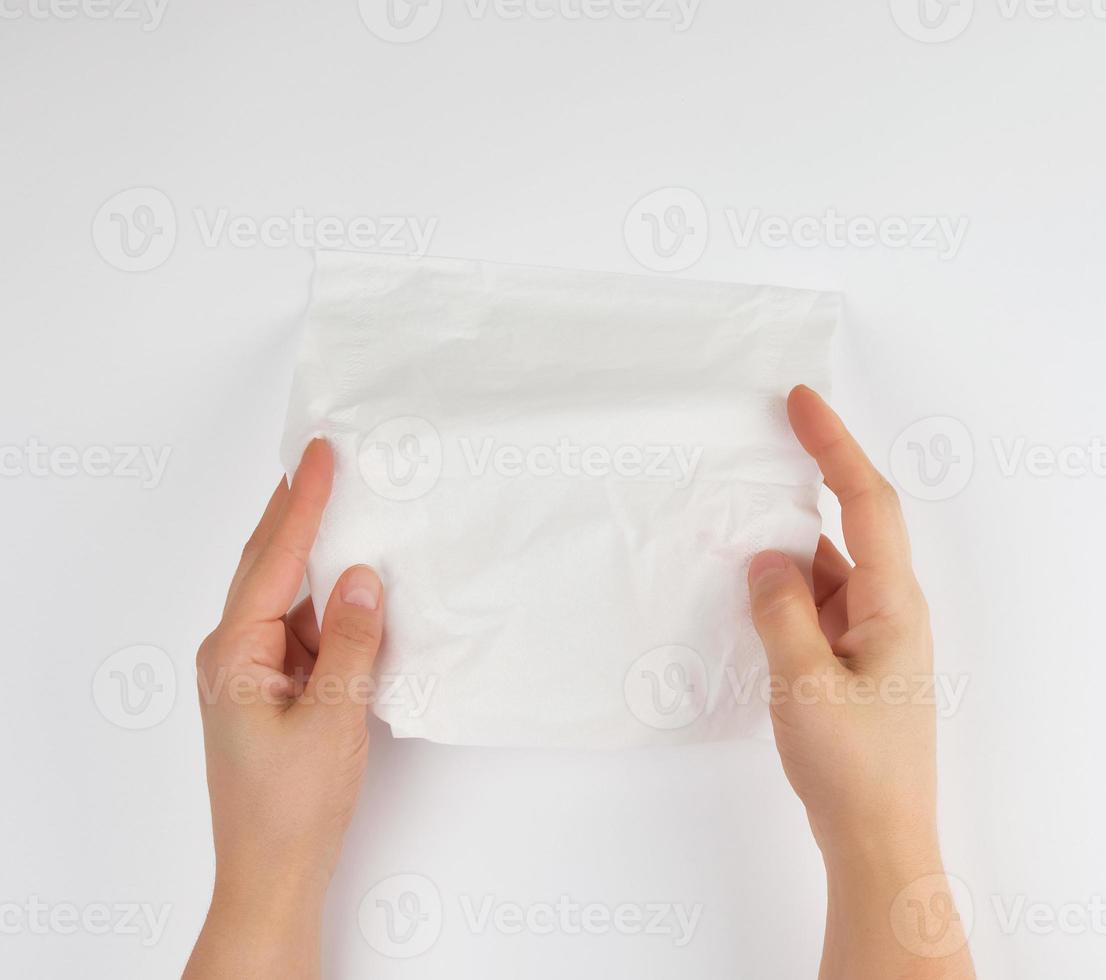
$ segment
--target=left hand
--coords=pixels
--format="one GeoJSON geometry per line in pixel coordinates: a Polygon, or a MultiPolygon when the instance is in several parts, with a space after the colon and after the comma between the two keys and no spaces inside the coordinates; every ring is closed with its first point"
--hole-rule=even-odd
{"type": "Polygon", "coordinates": [[[317,928],[324,896],[357,800],[368,751],[367,706],[372,689],[371,669],[381,641],[383,616],[381,580],[369,566],[353,566],[340,577],[327,604],[320,633],[310,597],[291,610],[331,489],[334,462],[328,444],[318,439],[308,446],[290,488],[282,479],[244,550],[220,623],[198,650],[197,663],[216,856],[215,886],[211,911],[185,977],[290,975],[290,957],[304,959],[293,975],[310,977],[318,969],[317,928]],[[295,950],[282,949],[281,936],[293,938],[295,950]]]}

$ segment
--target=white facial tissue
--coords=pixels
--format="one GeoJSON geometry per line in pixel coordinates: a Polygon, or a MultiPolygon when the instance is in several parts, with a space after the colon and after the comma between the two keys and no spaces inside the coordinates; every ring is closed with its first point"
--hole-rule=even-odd
{"type": "Polygon", "coordinates": [[[766,665],[749,614],[745,571],[758,549],[779,548],[808,565],[819,534],[818,473],[791,433],[785,416],[785,394],[798,382],[827,391],[829,342],[839,310],[836,295],[779,288],[556,270],[468,261],[320,251],[281,454],[291,473],[311,437],[323,435],[335,450],[335,487],[309,564],[308,579],[320,613],[340,573],[355,563],[376,567],[385,585],[386,624],[372,708],[398,735],[467,745],[608,747],[705,740],[759,732],[765,717],[766,665]]]}

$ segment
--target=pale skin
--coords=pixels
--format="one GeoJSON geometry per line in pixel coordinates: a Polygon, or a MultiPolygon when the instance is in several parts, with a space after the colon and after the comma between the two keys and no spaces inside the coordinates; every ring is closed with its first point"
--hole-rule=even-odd
{"type": "MultiPolygon", "coordinates": [[[[942,868],[936,821],[935,707],[908,699],[865,695],[933,672],[928,610],[912,570],[908,538],[896,495],[823,399],[801,386],[788,397],[788,412],[795,435],[821,468],[827,486],[840,499],[848,560],[823,536],[813,566],[813,595],[800,569],[782,553],[764,552],[749,567],[750,602],[774,680],[773,727],[785,774],[804,806],[827,870],[828,906],[820,980],[961,980],[976,976],[942,868]]],[[[184,974],[185,979],[319,977],[322,904],[357,800],[369,746],[366,705],[383,627],[384,598],[379,576],[365,565],[345,571],[327,602],[320,634],[310,599],[291,610],[332,484],[333,462],[328,445],[318,440],[308,447],[290,487],[281,481],[243,554],[221,621],[197,654],[216,857],[215,885],[209,913],[184,974]]]]}

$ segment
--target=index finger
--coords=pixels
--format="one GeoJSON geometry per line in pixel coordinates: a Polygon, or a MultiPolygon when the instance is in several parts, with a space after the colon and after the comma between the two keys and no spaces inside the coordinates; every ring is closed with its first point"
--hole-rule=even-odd
{"type": "Polygon", "coordinates": [[[333,456],[329,446],[323,439],[315,439],[307,447],[277,516],[272,522],[272,532],[228,599],[224,620],[241,622],[275,622],[287,613],[303,581],[308,556],[313,545],[330,494],[333,477],[333,456]]]}
{"type": "Polygon", "coordinates": [[[850,554],[858,567],[909,569],[911,557],[909,540],[897,494],[887,480],[880,474],[839,417],[817,393],[805,386],[798,386],[789,394],[788,415],[797,438],[821,469],[826,486],[835,494],[841,504],[843,533],[850,554]]]}

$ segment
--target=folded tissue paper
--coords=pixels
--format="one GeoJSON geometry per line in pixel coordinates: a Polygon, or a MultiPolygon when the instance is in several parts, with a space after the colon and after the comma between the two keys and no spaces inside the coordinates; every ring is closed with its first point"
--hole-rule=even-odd
{"type": "Polygon", "coordinates": [[[836,294],[771,287],[545,269],[483,262],[320,251],[282,446],[283,463],[292,473],[309,439],[324,436],[335,451],[335,487],[309,562],[308,581],[319,613],[343,569],[362,562],[377,568],[386,588],[386,637],[376,667],[373,709],[397,735],[465,745],[609,747],[702,741],[763,732],[768,669],[749,614],[745,571],[757,550],[777,548],[808,564],[818,539],[818,471],[788,429],[785,396],[799,382],[827,393],[830,341],[840,306],[836,294]]]}

